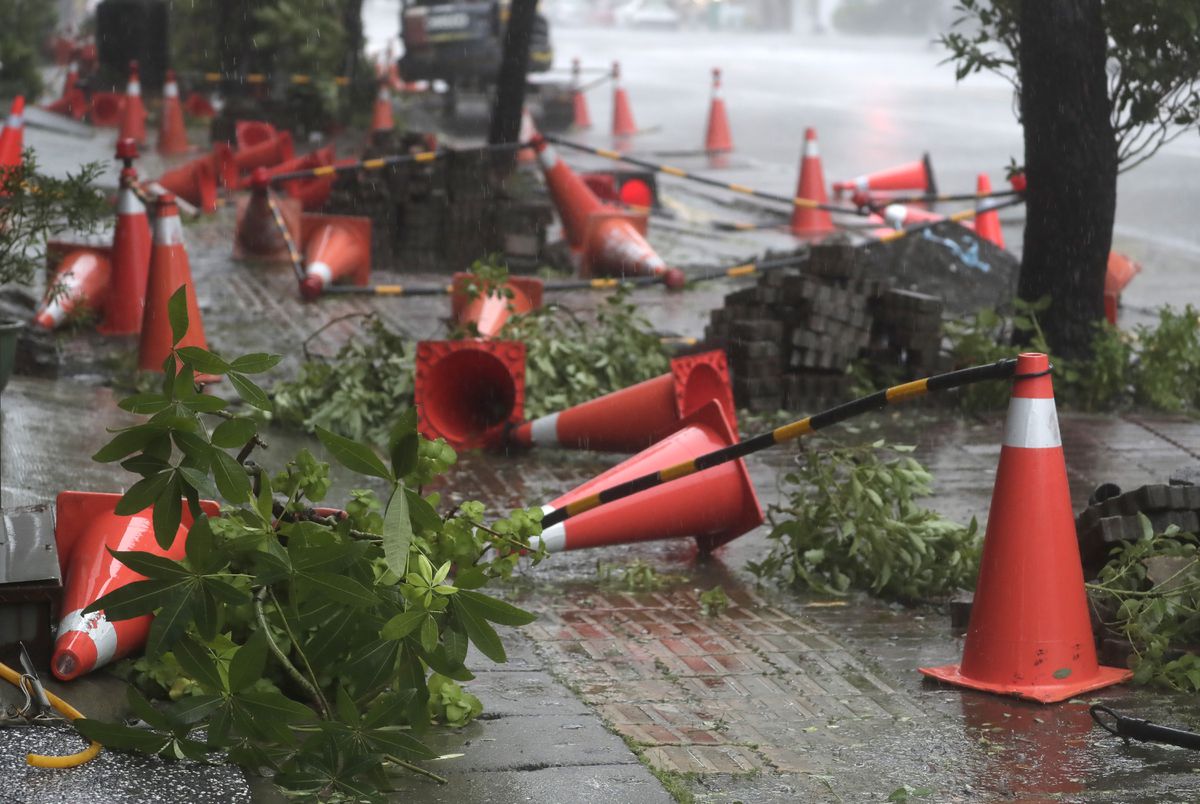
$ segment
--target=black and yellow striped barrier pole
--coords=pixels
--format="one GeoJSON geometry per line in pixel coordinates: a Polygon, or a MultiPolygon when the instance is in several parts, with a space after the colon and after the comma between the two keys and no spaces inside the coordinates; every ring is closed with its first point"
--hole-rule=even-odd
{"type": "Polygon", "coordinates": [[[529,143],[505,143],[507,144],[486,145],[468,149],[442,149],[411,154],[402,154],[359,160],[352,163],[325,165],[277,174],[270,177],[270,183],[275,184],[293,180],[321,177],[362,170],[372,171],[381,170],[394,165],[414,163],[419,164],[428,164],[451,155],[476,151],[492,151],[515,150],[532,147],[529,143]]]}
{"type": "MultiPolygon", "coordinates": [[[[242,75],[228,75],[215,71],[207,71],[198,74],[205,83],[218,83],[225,81],[259,85],[268,83],[273,77],[265,73],[249,73],[242,75]]],[[[315,81],[330,80],[339,87],[349,86],[351,80],[349,76],[340,75],[328,77],[316,76],[308,74],[292,74],[287,77],[288,82],[295,85],[311,84],[315,81]]],[[[180,74],[193,76],[198,73],[187,72],[180,74]]]]}
{"type": "Polygon", "coordinates": [[[865,216],[871,213],[855,207],[823,203],[800,197],[789,197],[757,190],[741,184],[726,182],[694,174],[677,167],[655,163],[627,156],[613,150],[597,148],[550,135],[543,135],[545,140],[558,145],[612,160],[628,163],[643,169],[729,191],[799,208],[816,209],[856,216],[865,216]]]}
{"type": "Polygon", "coordinates": [[[891,204],[906,204],[974,201],[996,198],[1006,198],[1024,194],[1023,192],[1014,190],[1002,190],[989,193],[929,194],[921,194],[906,196],[872,198],[859,206],[875,210],[882,209],[891,204]]]}
{"type": "Polygon", "coordinates": [[[547,513],[540,522],[545,529],[600,506],[725,463],[737,460],[764,449],[798,439],[867,412],[883,408],[891,404],[984,381],[1009,379],[1014,376],[1017,362],[1014,357],[986,365],[977,366],[932,376],[888,388],[854,400],[692,459],[607,488],[547,513]]]}
{"type": "Polygon", "coordinates": [[[1011,207],[1024,203],[1024,196],[1020,195],[1006,200],[981,203],[974,208],[961,210],[948,216],[941,220],[925,222],[897,230],[877,237],[879,242],[893,242],[914,233],[919,232],[945,222],[960,222],[972,219],[981,214],[1011,207]]]}
{"type": "Polygon", "coordinates": [[[267,203],[274,222],[283,240],[289,255],[289,259],[299,282],[303,283],[306,278],[306,273],[303,258],[295,241],[286,223],[273,193],[268,186],[266,193],[267,203]]]}

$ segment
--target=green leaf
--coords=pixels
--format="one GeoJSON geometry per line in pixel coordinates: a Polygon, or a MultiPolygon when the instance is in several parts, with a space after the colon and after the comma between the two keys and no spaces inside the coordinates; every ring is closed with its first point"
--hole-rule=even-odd
{"type": "Polygon", "coordinates": [[[185,555],[191,567],[195,572],[202,573],[209,572],[224,564],[224,560],[216,552],[216,541],[206,514],[197,518],[189,528],[188,537],[185,543],[185,555]]]}
{"type": "Polygon", "coordinates": [[[154,729],[163,730],[171,730],[175,727],[170,716],[154,707],[134,685],[128,685],[127,690],[127,700],[133,714],[154,729]]]}
{"type": "Polygon", "coordinates": [[[134,515],[151,506],[173,480],[175,476],[175,472],[170,470],[142,479],[129,488],[115,506],[115,514],[123,516],[134,515]]]}
{"type": "Polygon", "coordinates": [[[403,578],[406,574],[413,533],[408,507],[408,497],[403,487],[396,487],[388,503],[383,522],[382,534],[384,555],[387,566],[397,577],[403,578]]]}
{"type": "Polygon", "coordinates": [[[233,606],[243,605],[251,602],[252,597],[249,591],[239,587],[219,577],[209,575],[200,580],[203,587],[217,602],[233,606]]]}
{"type": "Polygon", "coordinates": [[[172,471],[170,481],[155,502],[152,517],[152,522],[156,541],[163,550],[168,550],[174,542],[181,522],[182,514],[182,493],[181,482],[177,474],[172,471]]]}
{"type": "Polygon", "coordinates": [[[468,648],[468,639],[464,630],[455,624],[450,627],[446,627],[442,635],[442,640],[445,656],[449,664],[462,665],[465,661],[468,648]]]}
{"type": "Polygon", "coordinates": [[[211,434],[211,441],[215,446],[228,449],[241,448],[257,433],[257,423],[252,419],[239,417],[222,422],[211,434]]]}
{"type": "Polygon", "coordinates": [[[503,645],[494,629],[480,616],[469,608],[469,604],[464,604],[458,595],[449,598],[457,617],[464,627],[467,635],[471,642],[487,657],[498,663],[506,662],[506,656],[503,645]]]}
{"type": "Polygon", "coordinates": [[[187,297],[187,284],[179,287],[168,300],[168,317],[173,337],[173,346],[178,344],[185,336],[189,327],[187,297]]]}
{"type": "Polygon", "coordinates": [[[119,433],[111,441],[92,456],[92,460],[101,463],[106,463],[116,461],[144,448],[149,442],[162,433],[159,429],[142,425],[119,433]]]}
{"type": "Polygon", "coordinates": [[[231,503],[240,504],[246,503],[252,492],[250,481],[243,466],[236,461],[233,457],[220,450],[214,450],[212,470],[218,489],[223,497],[231,503]]]}
{"type": "Polygon", "coordinates": [[[121,463],[121,467],[132,473],[139,474],[144,478],[168,469],[172,467],[163,459],[142,453],[126,460],[121,463]]]}
{"type": "Polygon", "coordinates": [[[201,495],[207,498],[215,498],[218,493],[216,487],[213,482],[206,473],[192,467],[180,466],[178,471],[184,481],[201,495]]]}
{"type": "Polygon", "coordinates": [[[212,413],[222,410],[227,406],[227,402],[219,397],[202,394],[198,394],[189,398],[182,400],[181,404],[188,409],[194,412],[203,413],[212,413]]]}
{"type": "Polygon", "coordinates": [[[474,591],[460,590],[457,596],[463,605],[490,621],[511,626],[521,626],[532,622],[537,619],[536,615],[513,606],[505,602],[474,591]]]}
{"type": "Polygon", "coordinates": [[[222,696],[211,694],[201,694],[188,696],[176,702],[170,709],[171,716],[176,720],[185,724],[193,724],[199,722],[217,709],[224,700],[222,696]]]}
{"type": "Polygon", "coordinates": [[[404,492],[408,502],[410,520],[416,529],[429,532],[437,532],[441,530],[443,523],[435,508],[423,497],[411,489],[405,488],[404,492]]]}
{"type": "Polygon", "coordinates": [[[71,722],[72,726],[85,738],[114,750],[131,751],[149,754],[155,754],[164,746],[170,738],[157,732],[120,725],[87,718],[80,718],[71,722]]]}
{"type": "Polygon", "coordinates": [[[142,414],[147,415],[156,413],[169,406],[169,402],[164,395],[157,393],[141,393],[121,400],[117,405],[122,409],[135,414],[142,414]]]}
{"type": "Polygon", "coordinates": [[[193,639],[185,638],[180,640],[175,644],[172,652],[185,673],[203,686],[210,692],[219,693],[228,689],[208,649],[197,644],[193,639]]]}
{"type": "Polygon", "coordinates": [[[171,647],[185,631],[192,618],[188,616],[191,609],[191,596],[192,584],[179,584],[174,592],[160,601],[160,608],[151,625],[147,641],[146,654],[152,658],[159,656],[171,647]]]}
{"type": "Polygon", "coordinates": [[[294,723],[315,720],[315,713],[308,707],[277,692],[271,691],[250,691],[237,694],[237,699],[251,715],[286,723],[294,723]]]}
{"type": "Polygon", "coordinates": [[[369,746],[374,750],[381,753],[427,759],[432,759],[437,755],[408,732],[397,726],[387,726],[367,731],[364,736],[369,746]]]}
{"type": "Polygon", "coordinates": [[[196,372],[202,374],[222,375],[230,370],[230,366],[225,360],[201,347],[186,346],[177,349],[180,360],[196,372]]]}
{"type": "Polygon", "coordinates": [[[381,630],[380,635],[384,640],[401,640],[414,631],[428,615],[424,610],[414,608],[390,618],[381,630]]]}
{"type": "Polygon", "coordinates": [[[121,563],[138,573],[154,580],[182,581],[191,579],[194,575],[187,568],[172,559],[149,552],[139,551],[118,551],[109,549],[109,553],[121,563]]]}
{"type": "Polygon", "coordinates": [[[418,461],[418,454],[420,438],[417,432],[417,418],[416,409],[410,407],[403,413],[390,433],[388,447],[395,478],[404,478],[416,469],[418,461]]]}
{"type": "Polygon", "coordinates": [[[258,679],[263,677],[267,655],[267,646],[266,635],[256,630],[234,656],[229,667],[229,689],[235,693],[239,693],[253,685],[258,679]]]}
{"type": "Polygon", "coordinates": [[[349,577],[325,572],[307,572],[301,576],[317,589],[321,594],[330,599],[353,607],[368,607],[374,605],[377,601],[375,594],[361,583],[349,577]]]}
{"type": "Polygon", "coordinates": [[[422,622],[420,637],[421,646],[425,651],[430,652],[436,650],[438,643],[438,630],[437,625],[432,617],[428,617],[422,622]]]}
{"type": "Polygon", "coordinates": [[[262,410],[270,411],[273,407],[271,401],[262,389],[243,375],[235,371],[230,371],[227,375],[240,397],[249,404],[262,410]]]}
{"type": "Polygon", "coordinates": [[[282,355],[265,353],[251,353],[237,358],[229,365],[233,370],[245,374],[255,374],[268,371],[280,362],[282,355]]]}
{"type": "Polygon", "coordinates": [[[347,468],[357,473],[389,480],[394,479],[385,465],[369,447],[334,433],[318,425],[315,429],[320,441],[337,461],[347,468]]]}
{"type": "Polygon", "coordinates": [[[83,609],[84,614],[103,610],[106,618],[111,621],[123,620],[152,613],[159,606],[164,594],[182,588],[184,581],[145,580],[130,583],[113,591],[93,602],[83,609]]]}
{"type": "Polygon", "coordinates": [[[389,640],[374,640],[357,646],[345,660],[340,670],[354,685],[355,689],[362,690],[374,689],[389,679],[393,674],[401,642],[389,640]]]}

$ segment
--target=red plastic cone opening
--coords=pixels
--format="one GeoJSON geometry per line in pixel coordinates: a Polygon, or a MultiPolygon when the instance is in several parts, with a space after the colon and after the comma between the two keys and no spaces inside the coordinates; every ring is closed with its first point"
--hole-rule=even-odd
{"type": "Polygon", "coordinates": [[[469,342],[422,342],[418,345],[415,396],[422,433],[430,438],[443,437],[455,448],[472,448],[500,443],[506,425],[518,422],[522,416],[524,396],[524,345],[516,342],[469,342]]]}
{"type": "Polygon", "coordinates": [[[684,418],[712,401],[719,402],[731,432],[738,433],[738,427],[726,356],[723,351],[714,350],[708,352],[676,358],[671,361],[677,409],[680,416],[684,418]]]}

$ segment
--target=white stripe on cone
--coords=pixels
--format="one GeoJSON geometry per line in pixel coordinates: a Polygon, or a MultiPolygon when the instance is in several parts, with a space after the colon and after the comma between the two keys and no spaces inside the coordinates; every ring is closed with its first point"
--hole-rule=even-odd
{"type": "Polygon", "coordinates": [[[118,637],[114,626],[107,619],[102,611],[92,612],[83,616],[82,609],[77,609],[63,617],[58,628],[57,639],[61,640],[68,633],[74,631],[82,632],[92,640],[95,645],[97,656],[95,666],[99,667],[111,661],[118,647],[118,637]]]}
{"type": "Polygon", "coordinates": [[[48,317],[53,323],[53,328],[56,328],[62,324],[66,317],[66,311],[61,302],[61,298],[57,297],[48,303],[44,309],[38,313],[37,318],[48,317]]]}
{"type": "Polygon", "coordinates": [[[538,152],[538,160],[541,167],[547,171],[551,170],[557,166],[559,162],[559,157],[555,149],[548,144],[538,152]]]}
{"type": "Polygon", "coordinates": [[[179,93],[175,82],[169,82],[165,85],[163,94],[165,98],[177,98],[179,93]]]}
{"type": "Polygon", "coordinates": [[[132,189],[127,187],[122,189],[119,195],[118,200],[117,209],[118,215],[146,215],[146,207],[138,196],[132,189]]]}
{"type": "Polygon", "coordinates": [[[819,157],[819,149],[817,139],[805,140],[805,142],[803,154],[804,158],[814,158],[819,157]]]}
{"type": "Polygon", "coordinates": [[[154,245],[183,245],[183,232],[181,222],[178,215],[159,216],[155,221],[154,232],[154,245]]]}
{"type": "Polygon", "coordinates": [[[1011,399],[1005,428],[1004,446],[1020,448],[1061,448],[1061,440],[1054,398],[1029,398],[1015,397],[1011,399]]]}
{"type": "Polygon", "coordinates": [[[853,183],[854,187],[859,191],[866,192],[869,188],[869,178],[865,175],[854,178],[853,183]]]}
{"type": "Polygon", "coordinates": [[[533,444],[537,446],[558,446],[557,424],[559,413],[555,412],[538,418],[531,422],[531,439],[533,444]]]}
{"type": "Polygon", "coordinates": [[[141,96],[140,81],[130,81],[127,87],[127,95],[132,96],[141,96]]]}

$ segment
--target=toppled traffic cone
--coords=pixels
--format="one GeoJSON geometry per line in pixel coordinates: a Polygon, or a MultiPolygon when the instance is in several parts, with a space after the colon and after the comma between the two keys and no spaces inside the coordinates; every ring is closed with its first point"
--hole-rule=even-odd
{"type": "Polygon", "coordinates": [[[511,433],[511,443],[520,447],[553,446],[574,449],[632,453],[646,448],[678,429],[685,418],[712,400],[718,401],[731,431],[737,433],[737,420],[725,353],[717,350],[673,359],[669,373],[608,394],[570,408],[523,423],[511,433]]]}
{"type": "Polygon", "coordinates": [[[910,225],[942,221],[946,217],[913,205],[896,203],[888,205],[884,210],[883,219],[894,229],[900,229],[910,225]]]}
{"type": "MultiPolygon", "coordinates": [[[[1002,249],[1006,248],[998,213],[995,209],[977,214],[974,223],[974,228],[977,235],[1002,249]]],[[[989,177],[984,172],[977,176],[977,193],[981,198],[990,195],[992,191],[989,177]]]]}
{"type": "Polygon", "coordinates": [[[478,336],[485,339],[495,337],[511,316],[528,313],[542,306],[543,284],[541,280],[533,277],[511,276],[499,288],[479,287],[479,294],[473,297],[468,292],[471,284],[480,281],[470,273],[460,272],[453,276],[451,300],[451,313],[453,321],[460,326],[473,325],[478,336]]]}
{"type": "Polygon", "coordinates": [[[919,669],[921,674],[960,686],[1047,703],[1061,700],[1130,679],[1130,670],[1099,666],[1097,661],[1047,355],[1028,352],[1019,356],[986,532],[978,580],[961,664],[919,669]]]}
{"type": "Polygon", "coordinates": [[[0,133],[0,167],[10,167],[20,165],[22,161],[24,122],[24,111],[25,101],[23,96],[17,95],[13,101],[3,129],[0,133]]]}
{"type": "Polygon", "coordinates": [[[614,86],[613,94],[612,137],[619,139],[624,139],[635,135],[637,131],[627,93],[620,81],[620,66],[618,62],[613,62],[611,74],[614,86]]]}
{"type": "Polygon", "coordinates": [[[592,125],[585,93],[581,85],[581,69],[580,62],[577,58],[572,60],[572,72],[571,87],[573,107],[573,128],[580,130],[590,129],[592,125]]]}
{"type": "Polygon", "coordinates": [[[176,346],[196,346],[207,349],[203,323],[198,306],[183,236],[183,231],[174,196],[168,193],[158,199],[157,211],[139,353],[139,369],[160,372],[172,350],[174,340],[168,314],[168,300],[181,287],[186,287],[186,302],[189,326],[187,331],[176,346]]]}
{"type": "Polygon", "coordinates": [[[1110,252],[1107,263],[1104,291],[1105,312],[1108,323],[1115,326],[1117,322],[1117,315],[1120,302],[1120,297],[1123,290],[1142,269],[1141,265],[1125,255],[1115,252],[1110,252]]]}
{"type": "Polygon", "coordinates": [[[560,216],[572,254],[583,276],[643,276],[660,278],[670,289],[682,288],[687,279],[678,268],[669,268],[644,239],[646,216],[632,214],[603,204],[580,177],[572,171],[554,150],[540,136],[534,138],[534,146],[550,192],[560,216]]]}
{"type": "Polygon", "coordinates": [[[833,186],[834,192],[839,196],[846,191],[868,192],[881,191],[917,191],[928,194],[936,194],[937,188],[929,155],[924,153],[922,159],[869,174],[862,175],[847,181],[835,182],[833,186]]]}
{"type": "Polygon", "coordinates": [[[467,340],[463,341],[424,341],[418,343],[415,363],[414,402],[418,412],[418,430],[428,439],[443,438],[456,450],[499,446],[503,443],[505,430],[522,421],[525,393],[525,344],[520,342],[467,340]]]}
{"type": "MultiPolygon", "coordinates": [[[[48,285],[46,295],[34,318],[35,325],[48,331],[56,329],[69,319],[85,313],[102,311],[109,289],[111,270],[111,248],[83,246],[79,247],[65,246],[67,250],[48,285]]],[[[62,248],[55,248],[59,244],[47,243],[47,253],[62,248]]]]}
{"type": "Polygon", "coordinates": [[[270,123],[265,121],[237,120],[235,124],[235,142],[238,150],[254,147],[268,141],[275,139],[277,135],[277,129],[270,123]]]}
{"type": "MultiPolygon", "coordinates": [[[[740,459],[660,484],[577,515],[544,529],[539,539],[552,552],[662,539],[694,537],[702,552],[709,552],[760,525],[764,517],[744,462],[740,459]]],[[[713,400],[687,417],[675,432],[641,452],[543,507],[546,514],[610,487],[685,462],[737,442],[719,403],[713,400]]]]}
{"type": "Polygon", "coordinates": [[[158,136],[157,149],[160,154],[169,155],[185,153],[191,149],[188,139],[174,71],[168,69],[163,90],[163,102],[160,128],[158,136]]]}
{"type": "Polygon", "coordinates": [[[275,218],[270,205],[273,200],[294,244],[300,243],[300,204],[296,200],[269,196],[270,191],[268,170],[264,168],[256,168],[251,175],[251,194],[238,200],[237,217],[233,254],[234,259],[252,259],[270,262],[291,262],[293,257],[284,234],[275,218]]]}
{"type": "Polygon", "coordinates": [[[198,92],[193,91],[188,95],[183,104],[184,111],[191,117],[201,119],[213,119],[216,115],[216,109],[210,100],[198,92]]]}
{"type": "Polygon", "coordinates": [[[306,213],[301,218],[301,237],[306,275],[300,286],[301,296],[310,301],[318,298],[327,286],[346,279],[358,286],[368,285],[371,263],[371,219],[363,217],[312,214],[306,213]]]}
{"type": "MultiPolygon", "coordinates": [[[[144,646],[154,616],[148,615],[122,620],[109,620],[103,610],[87,614],[82,611],[103,596],[145,577],[117,561],[108,551],[142,551],[174,560],[181,560],[185,553],[186,537],[192,518],[186,506],[171,548],[164,551],[155,540],[151,508],[131,516],[115,515],[115,506],[122,495],[68,491],[58,495],[56,502],[56,540],[65,578],[61,608],[62,616],[51,662],[53,674],[61,681],[69,681],[137,651],[144,646]]],[[[211,516],[217,513],[216,504],[205,502],[203,506],[211,516]]]]}
{"type": "Polygon", "coordinates": [[[119,93],[109,92],[93,92],[90,99],[89,114],[90,121],[95,127],[118,128],[121,124],[125,103],[125,96],[119,93]]]}
{"type": "Polygon", "coordinates": [[[370,129],[373,138],[383,134],[388,134],[394,130],[394,124],[391,93],[386,82],[380,81],[374,106],[370,129]]]}
{"type": "Polygon", "coordinates": [[[130,62],[129,69],[130,71],[118,135],[118,139],[133,139],[139,146],[146,142],[146,111],[141,96],[138,62],[135,60],[130,62]]]}
{"type": "MultiPolygon", "coordinates": [[[[287,196],[299,201],[304,211],[318,211],[324,208],[332,192],[336,179],[336,174],[330,174],[286,181],[281,184],[281,188],[287,196]]],[[[300,160],[288,161],[271,169],[271,174],[286,172],[285,166],[296,164],[290,170],[331,166],[335,164],[334,149],[332,145],[312,152],[304,158],[304,165],[297,164],[300,160]]]]}
{"type": "Polygon", "coordinates": [[[86,96],[78,85],[78,70],[76,61],[71,61],[61,96],[56,100],[42,107],[48,111],[70,117],[79,121],[86,114],[88,106],[86,96]]]}
{"type": "MultiPolygon", "coordinates": [[[[805,140],[796,197],[824,204],[828,201],[815,129],[807,128],[805,134],[805,140]]],[[[795,236],[808,237],[825,235],[834,231],[831,215],[827,210],[798,205],[794,207],[790,223],[790,230],[795,236]]]]}
{"type": "Polygon", "coordinates": [[[267,140],[236,150],[233,155],[235,167],[242,173],[250,171],[257,167],[271,167],[294,158],[294,149],[293,140],[290,132],[284,131],[267,140]]]}
{"type": "MultiPolygon", "coordinates": [[[[535,125],[531,114],[527,106],[523,105],[518,138],[518,142],[522,144],[529,143],[539,134],[535,125]]],[[[521,164],[533,164],[536,160],[536,155],[533,149],[527,147],[517,150],[517,162],[521,164]]]]}
{"type": "Polygon", "coordinates": [[[216,211],[218,203],[218,176],[223,177],[227,187],[231,173],[236,179],[236,168],[232,168],[232,157],[226,144],[221,143],[216,146],[211,154],[201,156],[165,173],[149,185],[151,189],[158,194],[168,192],[175,195],[209,214],[216,211]]]}
{"type": "Polygon", "coordinates": [[[150,227],[146,208],[136,190],[138,176],[132,162],[138,155],[137,145],[131,138],[117,142],[116,156],[123,161],[117,205],[117,217],[113,235],[111,253],[111,278],[104,316],[97,330],[106,335],[130,335],[139,333],[142,326],[152,243],[150,227]]]}
{"type": "Polygon", "coordinates": [[[721,73],[719,68],[714,68],[712,72],[712,96],[706,125],[705,150],[711,154],[727,153],[733,150],[732,139],[725,106],[721,91],[721,73]]]}

